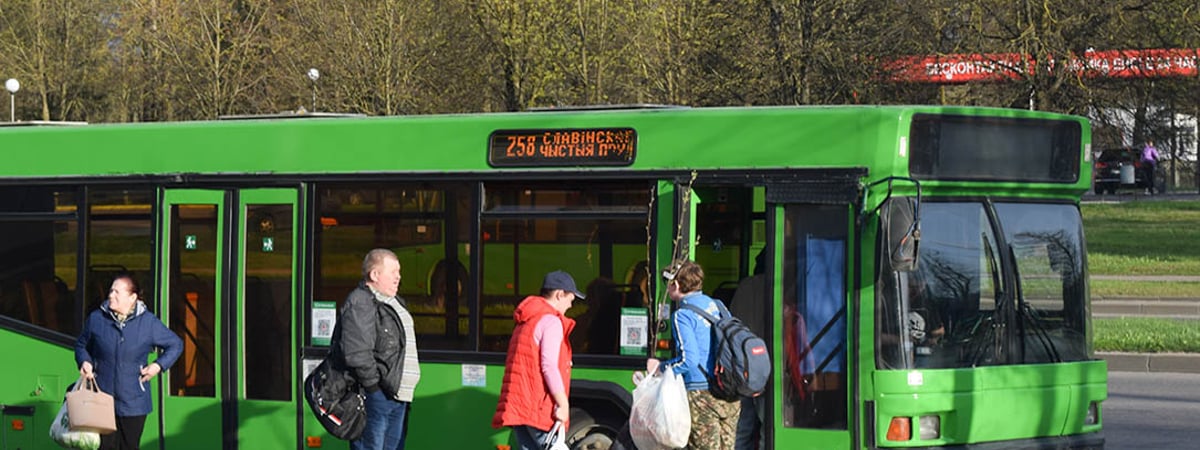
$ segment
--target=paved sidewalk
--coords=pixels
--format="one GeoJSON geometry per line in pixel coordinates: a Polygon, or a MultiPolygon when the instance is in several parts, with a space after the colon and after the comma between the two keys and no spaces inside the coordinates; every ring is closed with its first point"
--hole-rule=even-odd
{"type": "Polygon", "coordinates": [[[1088,277],[1093,280],[1107,280],[1130,281],[1155,282],[1200,282],[1200,276],[1176,275],[1099,275],[1093,274],[1088,277]]]}
{"type": "MultiPolygon", "coordinates": [[[[1195,319],[1200,319],[1200,290],[1195,298],[1108,298],[1093,296],[1091,305],[1093,317],[1153,317],[1195,319]]],[[[1200,373],[1200,354],[1190,353],[1139,353],[1097,352],[1096,356],[1107,361],[1110,371],[1140,372],[1158,373],[1163,372],[1190,373],[1200,373]]],[[[1150,275],[1090,275],[1091,280],[1112,280],[1138,282],[1200,282],[1200,276],[1150,275]]]]}
{"type": "MultiPolygon", "coordinates": [[[[1093,295],[1091,299],[1093,316],[1098,317],[1111,317],[1136,316],[1190,318],[1200,318],[1200,289],[1195,298],[1121,297],[1105,297],[1093,295]]],[[[1193,282],[1200,283],[1200,276],[1165,275],[1161,276],[1149,275],[1090,275],[1091,280],[1111,280],[1137,282],[1193,282]]]]}
{"type": "Polygon", "coordinates": [[[1107,299],[1093,298],[1091,304],[1093,317],[1152,317],[1194,319],[1200,319],[1200,298],[1192,299],[1183,299],[1173,298],[1169,299],[1151,298],[1113,298],[1107,299]]]}
{"type": "Polygon", "coordinates": [[[1200,373],[1200,354],[1186,353],[1135,353],[1097,352],[1096,356],[1107,361],[1109,371],[1136,372],[1147,372],[1154,373],[1163,372],[1186,373],[1200,373]]]}

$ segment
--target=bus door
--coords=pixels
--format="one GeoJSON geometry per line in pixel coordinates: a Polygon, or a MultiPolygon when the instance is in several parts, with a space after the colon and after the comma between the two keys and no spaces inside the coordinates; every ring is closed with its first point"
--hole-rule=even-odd
{"type": "Polygon", "coordinates": [[[853,235],[856,175],[834,177],[817,173],[818,181],[767,185],[768,230],[773,251],[769,264],[774,313],[772,317],[774,371],[772,375],[774,390],[769,400],[768,439],[771,448],[788,448],[798,445],[815,448],[846,449],[854,447],[855,407],[853,394],[855,383],[851,323],[857,308],[849,301],[855,264],[853,256],[857,250],[853,235]],[[838,181],[845,183],[844,189],[837,188],[838,181]]]}
{"type": "Polygon", "coordinates": [[[297,442],[298,378],[296,367],[296,274],[298,270],[298,193],[296,189],[246,189],[238,190],[168,190],[163,192],[160,235],[161,245],[159,307],[161,318],[183,341],[183,354],[160,381],[160,390],[156,395],[159,423],[147,420],[146,435],[160,437],[166,449],[273,448],[285,442],[297,442]]]}

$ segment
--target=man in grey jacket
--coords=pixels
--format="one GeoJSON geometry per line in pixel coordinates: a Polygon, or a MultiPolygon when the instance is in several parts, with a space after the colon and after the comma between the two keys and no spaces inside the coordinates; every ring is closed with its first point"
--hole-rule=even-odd
{"type": "Polygon", "coordinates": [[[396,295],[401,277],[399,260],[391,250],[375,249],[368,253],[363,262],[363,281],[348,296],[342,307],[333,338],[332,351],[339,353],[346,366],[366,392],[366,424],[362,435],[351,443],[351,450],[399,450],[404,448],[407,431],[407,415],[420,374],[412,316],[405,307],[405,301],[396,295]]]}

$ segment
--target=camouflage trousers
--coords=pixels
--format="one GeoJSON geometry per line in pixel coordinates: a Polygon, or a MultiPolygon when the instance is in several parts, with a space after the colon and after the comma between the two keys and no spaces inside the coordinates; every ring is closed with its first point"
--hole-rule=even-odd
{"type": "Polygon", "coordinates": [[[740,402],[728,402],[715,398],[706,390],[700,391],[687,391],[688,401],[691,412],[691,430],[689,436],[688,449],[695,450],[726,450],[735,448],[736,430],[740,412],[740,402]]]}

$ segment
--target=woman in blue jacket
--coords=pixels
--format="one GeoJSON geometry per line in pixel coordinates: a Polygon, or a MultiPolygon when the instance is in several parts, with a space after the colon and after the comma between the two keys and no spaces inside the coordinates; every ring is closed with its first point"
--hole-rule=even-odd
{"type": "Polygon", "coordinates": [[[84,378],[95,379],[101,391],[113,395],[117,427],[116,433],[101,435],[100,449],[138,449],[146,417],[152,410],[149,380],[170,367],[182,353],[182,341],[153,314],[149,312],[139,297],[138,285],[130,275],[122,274],[113,279],[107,302],[90,314],[75,346],[76,361],[84,378]],[[156,348],[161,348],[162,352],[155,362],[147,364],[149,353],[156,348]]]}

